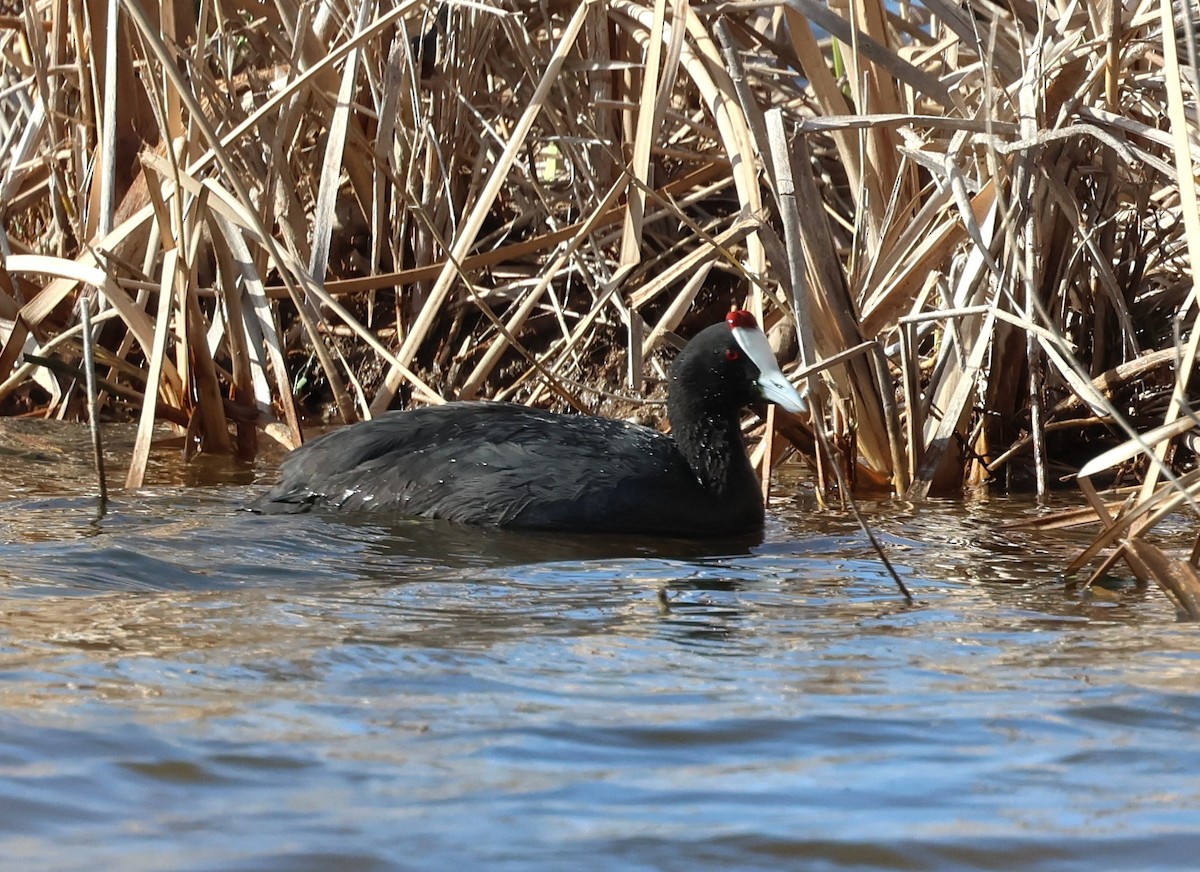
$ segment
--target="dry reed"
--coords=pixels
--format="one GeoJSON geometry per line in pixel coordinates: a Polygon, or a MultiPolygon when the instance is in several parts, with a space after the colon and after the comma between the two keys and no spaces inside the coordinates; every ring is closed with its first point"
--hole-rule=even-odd
{"type": "MultiPolygon", "coordinates": [[[[1103,532],[1081,560],[1125,558],[1139,577],[1157,579],[1183,612],[1199,618],[1195,557],[1171,555],[1146,538],[1167,511],[1197,511],[1189,388],[1198,344],[1195,265],[1200,257],[1196,38],[1191,6],[1162,0],[887,5],[877,0],[691,3],[687,0],[260,2],[44,0],[6,9],[0,20],[0,209],[0,407],[11,413],[76,416],[85,397],[73,374],[83,353],[75,299],[86,287],[100,303],[93,327],[106,414],[138,416],[140,433],[125,483],[142,482],[157,420],[183,429],[192,448],[253,456],[261,433],[291,446],[301,439],[301,418],[321,406],[347,422],[399,403],[490,397],[599,410],[661,381],[666,347],[733,304],[752,307],[784,354],[799,360],[853,481],[913,497],[996,486],[1045,492],[1078,474],[1103,532]],[[1091,482],[1116,468],[1142,482],[1134,500],[1113,516],[1091,482]]],[[[803,450],[814,444],[797,421],[780,425],[803,450]]]]}

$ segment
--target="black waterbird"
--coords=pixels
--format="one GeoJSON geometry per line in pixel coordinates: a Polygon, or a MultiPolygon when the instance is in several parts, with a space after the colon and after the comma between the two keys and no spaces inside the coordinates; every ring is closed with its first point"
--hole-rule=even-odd
{"type": "Polygon", "coordinates": [[[805,411],[805,401],[780,370],[766,338],[748,311],[734,311],[723,321],[701,331],[680,352],[671,368],[667,407],[672,429],[670,435],[639,425],[595,416],[553,413],[508,403],[465,402],[394,412],[323,435],[289,454],[282,463],[280,481],[251,506],[260,512],[301,512],[315,506],[346,510],[382,510],[397,514],[501,527],[604,533],[642,533],[691,537],[740,534],[761,529],[764,517],[761,494],[740,433],[740,411],[761,397],[793,412],[805,411]]]}

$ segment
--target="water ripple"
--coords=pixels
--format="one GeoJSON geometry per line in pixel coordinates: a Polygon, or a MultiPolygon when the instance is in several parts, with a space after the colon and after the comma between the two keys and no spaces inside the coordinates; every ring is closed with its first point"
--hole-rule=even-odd
{"type": "Polygon", "coordinates": [[[1064,588],[1057,571],[1081,546],[1077,533],[1020,533],[1001,522],[1034,510],[1018,502],[867,505],[867,512],[919,602],[905,608],[851,516],[792,504],[777,505],[764,542],[693,543],[519,535],[373,517],[260,517],[240,511],[256,473],[219,464],[184,472],[160,458],[158,472],[180,485],[120,494],[103,515],[88,496],[87,471],[50,456],[12,467],[0,491],[0,842],[7,870],[234,870],[555,869],[974,869],[1191,868],[1200,834],[1200,784],[1182,748],[1200,726],[1200,698],[1195,691],[1200,639],[1158,596],[1117,575],[1091,600],[1064,588]]]}

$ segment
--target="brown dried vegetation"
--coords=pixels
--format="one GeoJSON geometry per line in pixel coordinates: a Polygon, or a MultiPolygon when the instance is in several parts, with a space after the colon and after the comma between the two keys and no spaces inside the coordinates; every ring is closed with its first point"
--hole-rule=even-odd
{"type": "MultiPolygon", "coordinates": [[[[686,0],[259,2],[42,0],[0,9],[0,210],[0,410],[69,416],[80,413],[81,299],[92,308],[103,413],[141,421],[126,483],[141,483],[156,420],[179,426],[202,451],[254,453],[261,433],[294,445],[304,414],[323,407],[347,421],[402,403],[488,397],[597,410],[656,387],[671,343],[736,303],[758,312],[783,352],[800,361],[856,483],[914,497],[985,487],[1047,489],[1078,474],[1104,531],[1077,565],[1125,558],[1139,577],[1157,579],[1184,612],[1200,617],[1194,560],[1152,546],[1146,535],[1166,512],[1197,511],[1189,388],[1199,340],[1194,266],[1200,258],[1196,41],[1191,7],[1163,0],[885,4],[877,0],[691,3],[686,0]],[[1115,470],[1139,488],[1114,516],[1090,483],[1115,470]]],[[[811,449],[811,434],[791,420],[780,428],[811,449]]]]}

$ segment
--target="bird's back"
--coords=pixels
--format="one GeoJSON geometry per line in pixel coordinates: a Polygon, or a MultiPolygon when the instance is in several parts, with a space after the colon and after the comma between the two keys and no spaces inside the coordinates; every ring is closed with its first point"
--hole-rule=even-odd
{"type": "Polygon", "coordinates": [[[313,506],[392,511],[399,514],[497,526],[601,532],[671,533],[688,536],[749,531],[762,524],[762,507],[756,500],[719,500],[704,490],[669,436],[634,424],[587,415],[562,415],[505,403],[452,403],[442,406],[393,413],[322,436],[289,455],[282,465],[280,482],[252,507],[265,512],[303,511],[313,506]]]}

